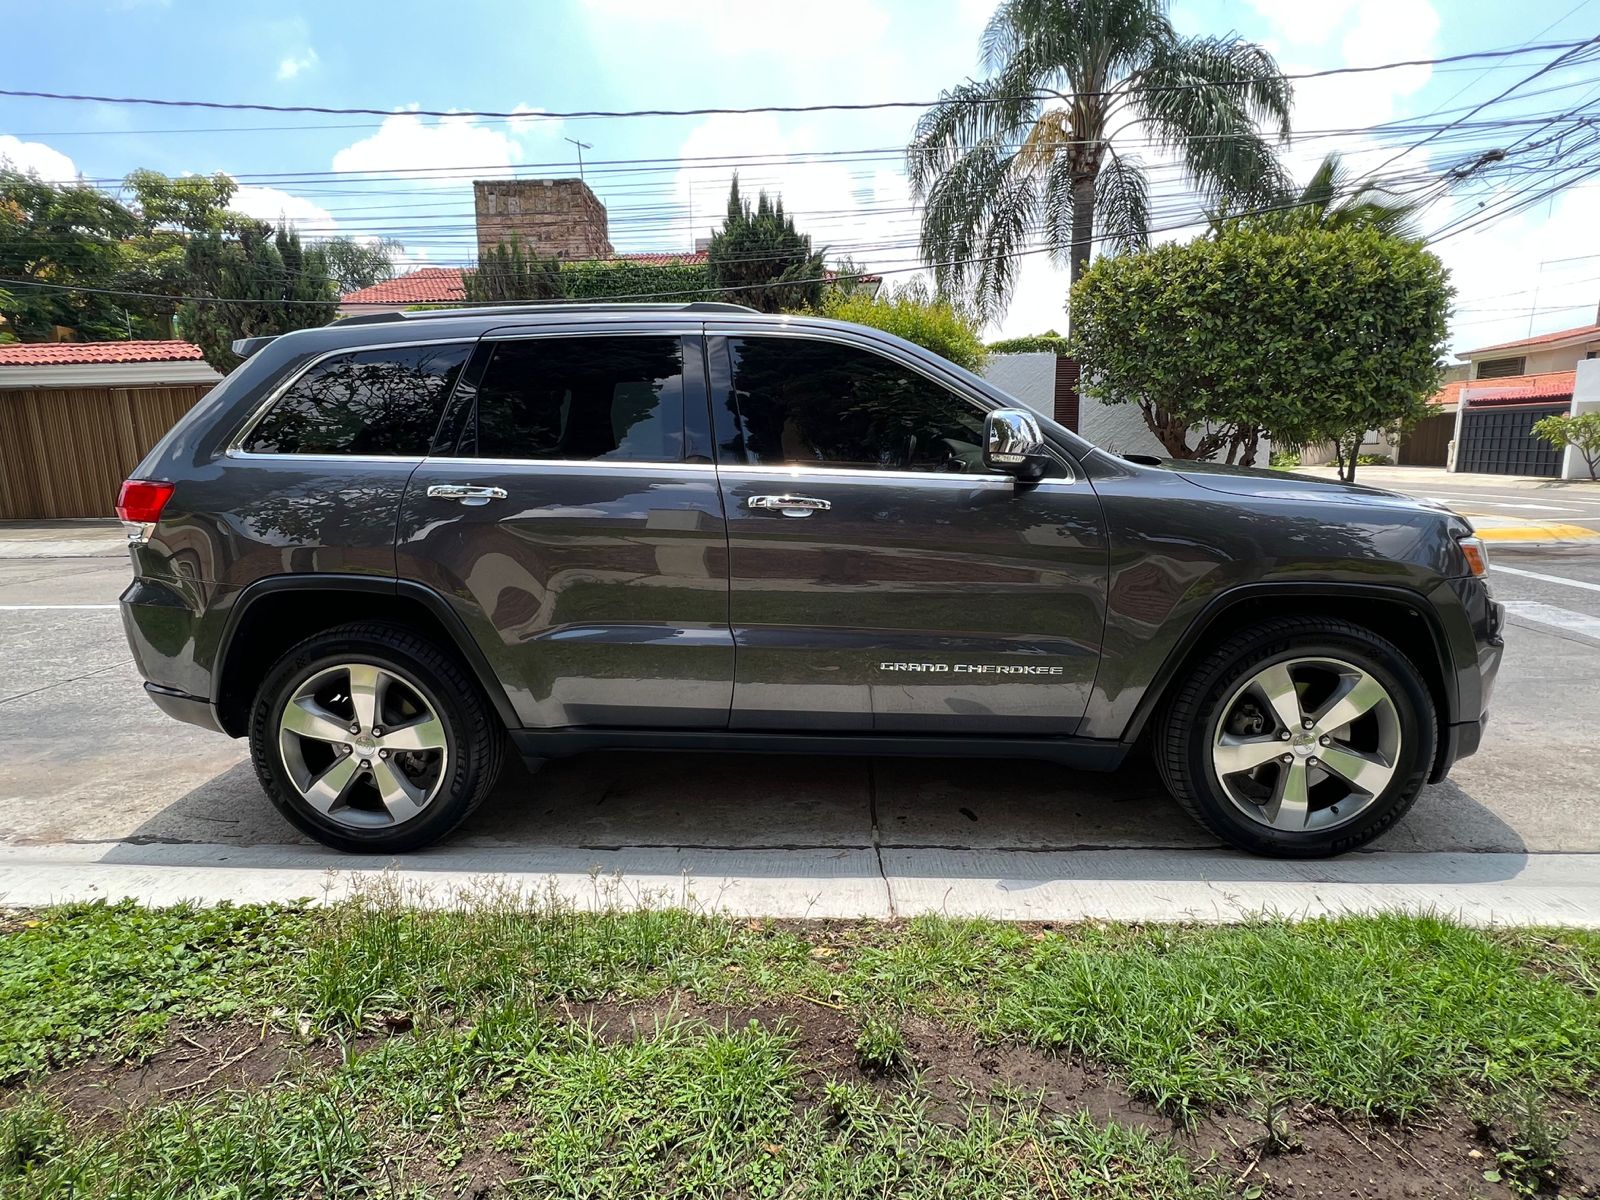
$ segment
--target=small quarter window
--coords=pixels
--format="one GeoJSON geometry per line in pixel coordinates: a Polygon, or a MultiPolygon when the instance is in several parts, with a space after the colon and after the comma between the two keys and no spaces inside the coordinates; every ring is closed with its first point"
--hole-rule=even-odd
{"type": "Polygon", "coordinates": [[[486,458],[675,462],[683,459],[683,351],[678,336],[587,336],[509,340],[496,346],[478,390],[475,430],[470,426],[463,440],[462,452],[486,458]]]}
{"type": "Polygon", "coordinates": [[[469,342],[354,351],[325,359],[303,373],[273,405],[244,442],[243,449],[257,454],[411,456],[426,456],[446,399],[471,350],[469,342]]]}

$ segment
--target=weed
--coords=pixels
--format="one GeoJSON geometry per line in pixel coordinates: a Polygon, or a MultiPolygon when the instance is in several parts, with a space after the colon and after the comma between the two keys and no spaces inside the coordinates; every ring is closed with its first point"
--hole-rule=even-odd
{"type": "Polygon", "coordinates": [[[1474,1118],[1481,1136],[1495,1151],[1496,1167],[1484,1173],[1488,1182],[1502,1182],[1519,1196],[1530,1197],[1559,1182],[1562,1148],[1573,1130],[1570,1123],[1552,1119],[1542,1096],[1535,1088],[1520,1087],[1508,1092],[1493,1094],[1482,1101],[1474,1118]]]}
{"type": "Polygon", "coordinates": [[[856,1061],[863,1071],[886,1074],[903,1070],[908,1064],[905,1036],[899,1022],[891,1015],[881,1012],[871,1012],[865,1019],[862,1030],[855,1044],[856,1061]]]}

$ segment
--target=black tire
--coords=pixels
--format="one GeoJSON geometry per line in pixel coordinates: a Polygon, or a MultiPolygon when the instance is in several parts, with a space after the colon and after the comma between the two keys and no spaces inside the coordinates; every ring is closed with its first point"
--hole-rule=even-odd
{"type": "Polygon", "coordinates": [[[252,759],[259,781],[276,807],[295,827],[325,845],[348,853],[402,854],[432,844],[454,831],[491,791],[501,770],[505,735],[497,714],[455,655],[407,627],[366,621],[333,628],[298,643],[280,658],[257,691],[248,728],[252,759]],[[399,675],[416,687],[436,712],[444,729],[447,757],[439,790],[415,818],[377,828],[353,828],[335,821],[309,805],[291,779],[278,746],[280,715],[300,684],[329,667],[346,663],[370,664],[399,675]]]}
{"type": "Polygon", "coordinates": [[[1336,618],[1276,618],[1231,636],[1179,679],[1157,722],[1153,748],[1158,769],[1170,793],[1191,816],[1229,845],[1257,854],[1286,858],[1320,858],[1341,854],[1370,842],[1395,824],[1412,806],[1426,781],[1437,747],[1437,720],[1432,695],[1419,670],[1397,647],[1366,629],[1336,618]],[[1227,795],[1213,768],[1211,749],[1223,707],[1243,681],[1276,662],[1323,655],[1341,659],[1367,672],[1386,688],[1399,720],[1401,741],[1392,778],[1353,820],[1326,830],[1280,831],[1243,813],[1227,795]]]}

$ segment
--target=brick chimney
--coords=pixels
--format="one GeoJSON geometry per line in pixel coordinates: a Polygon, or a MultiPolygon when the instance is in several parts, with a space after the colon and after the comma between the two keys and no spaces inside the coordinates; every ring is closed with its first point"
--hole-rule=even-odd
{"type": "Polygon", "coordinates": [[[479,256],[514,238],[535,254],[577,261],[612,257],[614,252],[608,236],[607,209],[580,179],[538,179],[534,180],[487,180],[474,182],[476,227],[479,256]]]}

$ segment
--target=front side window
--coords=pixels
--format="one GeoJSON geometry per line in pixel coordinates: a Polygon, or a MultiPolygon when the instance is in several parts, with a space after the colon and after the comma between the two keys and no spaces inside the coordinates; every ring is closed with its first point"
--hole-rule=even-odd
{"type": "Polygon", "coordinates": [[[421,457],[427,454],[446,400],[471,349],[470,342],[355,351],[327,358],[311,367],[288,388],[246,438],[242,448],[251,453],[421,457]]]}
{"type": "Polygon", "coordinates": [[[478,390],[475,427],[469,425],[462,444],[462,452],[488,458],[676,462],[683,459],[683,351],[678,336],[596,336],[503,341],[494,350],[478,390]]]}
{"type": "Polygon", "coordinates": [[[732,393],[728,401],[736,432],[724,449],[737,455],[741,447],[749,462],[766,465],[823,465],[841,468],[899,471],[982,473],[983,413],[978,406],[912,369],[871,351],[828,341],[792,337],[730,338],[732,393]]]}

